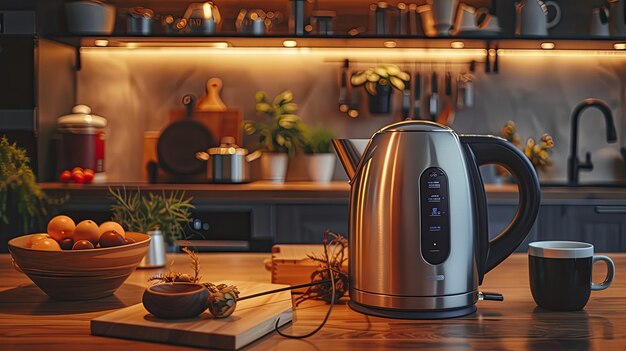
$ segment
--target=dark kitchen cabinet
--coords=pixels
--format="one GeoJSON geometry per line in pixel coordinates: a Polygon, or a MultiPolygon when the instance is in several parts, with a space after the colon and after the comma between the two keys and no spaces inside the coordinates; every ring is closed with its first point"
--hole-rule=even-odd
{"type": "Polygon", "coordinates": [[[545,215],[540,224],[541,240],[567,240],[588,242],[594,244],[596,252],[622,252],[626,250],[626,205],[565,205],[561,206],[545,206],[545,215]]]}
{"type": "Polygon", "coordinates": [[[33,109],[35,106],[35,49],[36,39],[32,36],[0,36],[0,76],[3,80],[0,84],[0,108],[5,109],[33,109]]]}
{"type": "Polygon", "coordinates": [[[280,205],[276,206],[276,231],[275,242],[280,243],[321,243],[323,234],[327,229],[348,237],[348,219],[349,214],[348,205],[315,205],[280,205]]]}

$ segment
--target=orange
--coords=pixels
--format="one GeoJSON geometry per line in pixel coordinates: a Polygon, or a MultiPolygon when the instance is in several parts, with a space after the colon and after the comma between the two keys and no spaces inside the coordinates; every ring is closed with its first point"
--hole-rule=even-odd
{"type": "Polygon", "coordinates": [[[36,241],[32,244],[31,248],[35,250],[50,251],[60,251],[62,250],[59,244],[54,240],[50,238],[45,238],[36,241]]]}
{"type": "Polygon", "coordinates": [[[48,224],[47,229],[48,234],[55,240],[59,242],[67,238],[72,238],[76,226],[74,222],[70,217],[63,215],[59,215],[51,219],[48,224]]]}
{"type": "Polygon", "coordinates": [[[95,246],[98,242],[101,234],[98,225],[94,221],[90,220],[84,220],[77,225],[73,236],[74,241],[77,242],[81,240],[86,240],[91,242],[95,246]]]}

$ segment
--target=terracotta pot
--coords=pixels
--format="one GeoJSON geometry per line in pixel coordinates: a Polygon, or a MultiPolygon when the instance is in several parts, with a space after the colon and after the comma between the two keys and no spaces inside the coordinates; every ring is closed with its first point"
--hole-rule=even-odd
{"type": "Polygon", "coordinates": [[[288,159],[287,154],[281,153],[264,152],[261,157],[261,172],[263,180],[268,180],[274,182],[284,182],[287,169],[288,159]]]}

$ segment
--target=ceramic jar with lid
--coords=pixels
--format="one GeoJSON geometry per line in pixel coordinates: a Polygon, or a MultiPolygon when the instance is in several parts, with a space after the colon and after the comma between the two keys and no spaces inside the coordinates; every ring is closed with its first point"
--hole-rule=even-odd
{"type": "Polygon", "coordinates": [[[72,113],[67,115],[62,116],[57,119],[58,145],[58,173],[64,170],[70,170],[76,167],[93,169],[96,173],[100,173],[104,172],[105,129],[107,125],[107,121],[104,117],[92,114],[89,106],[83,105],[77,105],[72,108],[72,113]]]}

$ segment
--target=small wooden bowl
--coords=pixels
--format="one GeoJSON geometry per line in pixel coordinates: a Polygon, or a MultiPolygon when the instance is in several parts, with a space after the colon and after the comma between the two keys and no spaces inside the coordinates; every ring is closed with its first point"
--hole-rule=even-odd
{"type": "Polygon", "coordinates": [[[31,249],[27,247],[33,234],[17,237],[8,242],[9,250],[13,259],[21,271],[27,275],[37,286],[53,299],[71,301],[96,299],[111,295],[123,283],[139,264],[147,251],[150,239],[148,235],[140,233],[127,232],[126,236],[135,240],[135,243],[121,246],[83,250],[44,251],[31,249]]]}
{"type": "Polygon", "coordinates": [[[173,283],[166,283],[154,285],[147,288],[144,292],[142,301],[145,308],[156,317],[164,319],[180,319],[193,318],[201,314],[208,306],[209,291],[206,287],[200,284],[181,282],[175,282],[173,283]]]}

